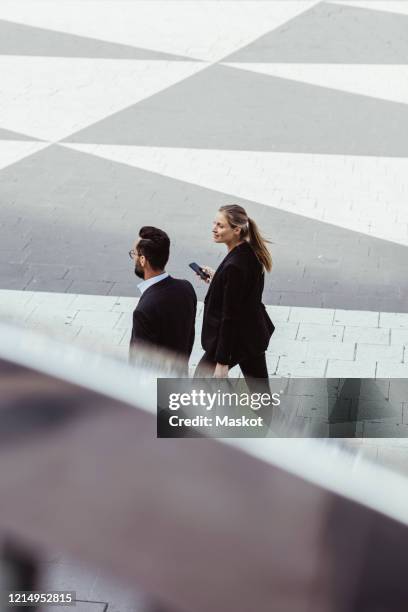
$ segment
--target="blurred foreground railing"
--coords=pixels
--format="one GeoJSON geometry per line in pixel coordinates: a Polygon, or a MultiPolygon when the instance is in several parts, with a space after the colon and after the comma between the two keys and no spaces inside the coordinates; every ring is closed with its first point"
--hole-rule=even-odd
{"type": "Polygon", "coordinates": [[[256,612],[406,611],[408,587],[405,577],[408,560],[408,512],[406,480],[390,472],[353,459],[350,455],[312,440],[244,439],[156,439],[156,372],[150,367],[130,367],[67,347],[31,333],[1,326],[0,367],[0,539],[3,544],[3,583],[8,563],[6,590],[37,581],[35,555],[57,550],[103,569],[179,612],[256,612]]]}

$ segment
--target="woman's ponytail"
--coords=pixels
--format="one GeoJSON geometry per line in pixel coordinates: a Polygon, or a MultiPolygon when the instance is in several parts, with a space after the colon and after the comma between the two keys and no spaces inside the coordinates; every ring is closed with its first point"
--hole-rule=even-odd
{"type": "Polygon", "coordinates": [[[248,217],[248,232],[249,242],[258,258],[258,259],[268,273],[272,268],[272,258],[270,253],[266,245],[269,241],[263,238],[259,231],[256,223],[252,219],[248,217]]]}

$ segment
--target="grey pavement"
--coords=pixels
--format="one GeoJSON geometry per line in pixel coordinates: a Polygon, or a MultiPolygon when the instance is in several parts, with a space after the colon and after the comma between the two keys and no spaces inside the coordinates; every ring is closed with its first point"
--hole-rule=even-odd
{"type": "MultiPolygon", "coordinates": [[[[194,260],[216,267],[224,253],[211,244],[210,230],[214,213],[220,205],[233,201],[244,205],[271,241],[275,268],[267,281],[264,297],[267,304],[359,310],[402,312],[408,311],[407,244],[374,237],[369,229],[364,233],[284,210],[278,198],[269,205],[189,182],[105,159],[50,143],[50,147],[0,166],[0,288],[9,289],[134,296],[138,294],[126,254],[143,224],[156,224],[169,232],[173,242],[169,271],[174,275],[192,279],[187,263],[194,260]]],[[[402,161],[407,155],[408,108],[405,104],[232,67],[216,62],[164,89],[105,117],[66,137],[65,142],[228,151],[341,156],[355,161],[357,176],[359,157],[402,161]]],[[[324,63],[328,69],[338,64],[381,64],[403,70],[407,59],[405,31],[408,15],[321,2],[271,31],[261,35],[221,59],[245,63],[324,63]]],[[[72,59],[72,70],[80,69],[82,60],[147,62],[147,75],[157,60],[178,64],[188,56],[126,44],[122,44],[2,19],[0,23],[0,59],[17,56],[47,61],[72,59]]],[[[385,172],[374,189],[375,207],[385,224],[398,223],[392,210],[393,198],[381,206],[382,191],[393,191],[385,172]]],[[[0,142],[6,153],[8,141],[35,140],[0,122],[0,142]]],[[[337,184],[333,180],[333,194],[328,188],[327,207],[334,206],[337,184]]],[[[18,104],[24,104],[24,95],[38,85],[29,80],[18,104]]],[[[371,202],[361,201],[361,218],[368,214],[371,202]]],[[[49,92],[51,122],[55,92],[49,92]]],[[[196,283],[200,300],[205,290],[196,283]]],[[[304,184],[304,198],[308,197],[308,183],[304,184]]],[[[402,199],[395,184],[395,197],[402,199]]],[[[76,92],[70,93],[74,105],[76,92]]],[[[313,195],[308,208],[313,210],[313,195]]]]}
{"type": "Polygon", "coordinates": [[[237,62],[337,63],[348,64],[406,64],[408,60],[408,41],[406,35],[408,24],[408,16],[376,10],[375,1],[370,4],[370,9],[322,2],[285,24],[232,54],[224,61],[237,62]]]}
{"type": "MultiPolygon", "coordinates": [[[[1,171],[3,206],[0,247],[6,258],[0,266],[1,288],[16,289],[137,296],[137,284],[127,252],[131,248],[141,225],[156,223],[169,233],[173,242],[168,269],[173,275],[188,278],[195,284],[199,298],[203,299],[205,288],[195,280],[187,265],[192,261],[216,267],[225,252],[211,243],[212,218],[217,207],[231,201],[231,196],[158,174],[53,145],[1,171]]],[[[267,304],[405,312],[408,308],[408,279],[405,272],[407,247],[236,197],[232,200],[245,206],[272,242],[271,248],[275,264],[273,272],[267,279],[264,297],[267,304]]]]}
{"type": "Polygon", "coordinates": [[[147,49],[141,49],[128,45],[122,45],[85,37],[54,31],[47,29],[29,26],[0,19],[0,55],[10,55],[52,57],[104,58],[117,59],[152,60],[191,60],[191,58],[163,53],[147,49]]]}
{"type": "Polygon", "coordinates": [[[29,141],[38,140],[30,136],[13,131],[4,129],[0,127],[0,140],[10,140],[17,141],[15,140],[29,141]]]}
{"type": "MultiPolygon", "coordinates": [[[[354,93],[347,67],[367,66],[367,74],[360,73],[359,86],[375,78],[368,68],[385,67],[400,79],[402,95],[406,90],[408,12],[400,2],[396,13],[380,9],[385,3],[373,2],[364,8],[321,1],[271,29],[261,25],[247,36],[244,3],[230,2],[236,12],[231,23],[213,21],[208,37],[223,39],[234,33],[236,44],[214,63],[198,63],[189,32],[195,22],[185,3],[173,4],[174,20],[162,3],[137,3],[129,0],[112,21],[111,32],[98,35],[98,19],[89,14],[93,3],[81,2],[82,15],[72,13],[63,24],[51,2],[48,13],[25,4],[13,22],[11,3],[0,5],[0,304],[2,319],[39,329],[48,328],[57,336],[125,360],[137,285],[127,253],[141,225],[159,225],[171,235],[172,250],[168,268],[173,275],[191,279],[201,301],[206,289],[190,274],[189,261],[216,266],[225,252],[211,243],[211,223],[218,206],[232,201],[244,205],[271,241],[275,268],[267,280],[264,297],[277,328],[267,357],[271,375],[287,377],[408,377],[408,311],[407,242],[395,241],[395,231],[382,240],[352,221],[346,227],[284,210],[278,197],[267,204],[168,176],[159,169],[154,172],[67,148],[64,143],[106,144],[133,147],[182,148],[221,151],[255,152],[346,158],[359,178],[359,162],[373,157],[387,169],[389,160],[399,163],[401,182],[384,172],[370,176],[378,218],[386,227],[398,224],[400,218],[382,195],[386,191],[404,219],[405,193],[401,187],[407,155],[408,104],[382,99],[389,92],[386,78],[378,83],[378,97],[354,93]],[[120,89],[106,87],[105,95],[111,106],[95,119],[91,111],[103,96],[87,70],[91,60],[102,71],[106,61],[145,68],[130,97],[128,92],[118,112],[115,99],[122,100],[120,89]],[[328,75],[342,66],[341,90],[255,72],[255,64],[324,65],[328,75]],[[39,142],[44,114],[56,134],[61,110],[68,116],[80,107],[79,125],[62,141],[50,138],[48,148],[29,154],[18,148],[27,141],[39,142]],[[165,88],[144,87],[156,68],[166,62],[168,71],[185,60],[196,63],[200,71],[165,88]],[[67,95],[63,84],[53,85],[52,74],[66,74],[67,95]],[[140,14],[126,17],[125,5],[142,7],[140,14]],[[248,70],[227,66],[221,62],[242,62],[248,70]],[[75,90],[75,76],[83,70],[86,77],[75,90]],[[78,96],[87,85],[94,93],[86,98],[78,96]],[[180,39],[187,40],[180,52],[173,44],[180,39]],[[133,18],[135,35],[129,37],[133,18]],[[10,155],[11,146],[21,153],[10,155]],[[146,24],[141,35],[139,23],[146,24]]],[[[306,434],[337,436],[350,451],[406,474],[408,462],[408,405],[399,397],[378,406],[368,399],[357,409],[347,398],[312,403],[302,396],[288,417],[306,434]]],[[[78,565],[74,560],[57,554],[43,560],[44,585],[77,590],[77,612],[145,612],[145,600],[97,570],[78,565]]],[[[365,218],[370,210],[361,178],[360,217],[365,218]]],[[[327,190],[327,210],[336,205],[336,179],[327,190]]],[[[284,3],[271,2],[258,5],[279,17],[284,3]]],[[[202,353],[197,339],[193,361],[202,353]]],[[[201,56],[212,56],[210,42],[201,56]]],[[[302,189],[309,198],[308,180],[302,189]]],[[[311,195],[309,213],[315,204],[311,195]]],[[[320,179],[315,168],[313,181],[320,179]]]]}
{"type": "Polygon", "coordinates": [[[391,102],[257,73],[222,65],[214,65],[167,89],[70,136],[67,142],[110,144],[258,151],[275,151],[299,153],[390,156],[408,157],[408,145],[404,136],[408,128],[408,106],[391,102]]]}

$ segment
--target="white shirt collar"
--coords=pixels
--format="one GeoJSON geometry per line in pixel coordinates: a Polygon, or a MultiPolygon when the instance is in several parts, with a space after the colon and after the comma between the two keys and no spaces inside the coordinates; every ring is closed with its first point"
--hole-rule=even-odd
{"type": "Polygon", "coordinates": [[[169,276],[168,272],[164,272],[161,274],[153,277],[147,280],[143,280],[142,282],[138,284],[138,288],[142,294],[151,286],[163,280],[169,276]]]}

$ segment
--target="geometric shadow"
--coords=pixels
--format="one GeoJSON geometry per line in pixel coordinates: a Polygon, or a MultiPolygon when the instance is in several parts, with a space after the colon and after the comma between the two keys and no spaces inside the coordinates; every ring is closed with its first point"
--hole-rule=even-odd
{"type": "MultiPolygon", "coordinates": [[[[142,225],[156,225],[168,232],[171,239],[171,251],[168,270],[172,275],[191,280],[201,300],[207,291],[203,283],[195,279],[188,266],[190,260],[216,267],[225,255],[224,249],[213,243],[211,236],[212,219],[219,206],[231,202],[231,195],[84,153],[53,145],[0,171],[2,190],[2,219],[4,223],[0,228],[0,244],[7,249],[7,260],[0,268],[0,287],[84,293],[122,295],[138,295],[137,284],[127,253],[142,225]]],[[[270,304],[400,312],[408,311],[408,277],[406,273],[407,247],[234,196],[233,201],[244,206],[256,220],[264,234],[272,239],[273,272],[265,278],[264,302],[270,304]],[[386,283],[383,276],[385,265],[387,272],[386,283]]]]}
{"type": "Polygon", "coordinates": [[[146,60],[171,60],[175,61],[184,60],[195,61],[189,58],[121,44],[108,42],[92,38],[9,22],[4,20],[0,20],[0,55],[15,55],[63,57],[125,59],[146,60]]]}
{"type": "Polygon", "coordinates": [[[353,155],[408,156],[408,105],[363,96],[224,66],[214,65],[160,92],[106,118],[67,138],[67,142],[127,145],[176,147],[192,148],[353,155]]]}
{"type": "Polygon", "coordinates": [[[408,16],[375,10],[377,4],[372,1],[370,10],[348,6],[321,3],[285,24],[261,37],[222,60],[225,62],[320,63],[363,64],[408,64],[408,16]]]}
{"type": "Polygon", "coordinates": [[[0,127],[0,140],[9,140],[30,141],[39,141],[39,139],[31,136],[29,136],[19,133],[4,129],[0,127]]]}

